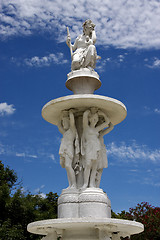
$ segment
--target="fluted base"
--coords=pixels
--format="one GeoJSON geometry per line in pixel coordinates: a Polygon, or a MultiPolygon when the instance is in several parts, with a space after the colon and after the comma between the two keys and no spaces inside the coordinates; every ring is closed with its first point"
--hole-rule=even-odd
{"type": "Polygon", "coordinates": [[[85,217],[102,218],[110,218],[111,216],[111,204],[109,198],[108,198],[106,193],[104,193],[102,189],[98,188],[88,188],[84,190],[69,189],[63,190],[58,200],[58,218],[81,218],[85,217]]]}

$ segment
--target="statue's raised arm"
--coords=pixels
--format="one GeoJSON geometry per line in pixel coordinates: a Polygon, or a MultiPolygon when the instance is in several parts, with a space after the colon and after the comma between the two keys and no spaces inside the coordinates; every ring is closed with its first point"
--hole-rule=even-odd
{"type": "Polygon", "coordinates": [[[72,61],[71,69],[74,70],[78,70],[82,68],[86,68],[93,69],[95,68],[97,59],[101,59],[99,58],[101,57],[97,56],[97,52],[94,43],[95,45],[96,40],[95,25],[91,20],[86,20],[83,24],[83,34],[78,36],[76,39],[74,44],[72,46],[71,42],[71,38],[69,33],[69,29],[67,27],[67,40],[66,42],[68,46],[70,49],[72,61]]]}

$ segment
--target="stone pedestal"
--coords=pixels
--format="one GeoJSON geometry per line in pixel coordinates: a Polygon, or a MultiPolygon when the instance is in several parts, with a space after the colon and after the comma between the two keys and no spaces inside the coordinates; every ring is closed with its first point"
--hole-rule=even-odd
{"type": "Polygon", "coordinates": [[[90,70],[86,68],[82,69],[70,72],[67,76],[68,76],[66,83],[66,87],[70,90],[73,91],[74,94],[93,94],[95,90],[97,90],[101,85],[101,81],[99,80],[99,76],[94,70],[90,70]]]}
{"type": "Polygon", "coordinates": [[[108,198],[106,193],[104,193],[102,189],[96,188],[88,188],[82,192],[79,196],[79,217],[83,218],[84,217],[103,218],[110,218],[111,216],[111,204],[109,198],[108,198]]]}
{"type": "Polygon", "coordinates": [[[58,218],[80,218],[87,217],[100,218],[98,217],[105,218],[110,218],[111,216],[111,204],[109,198],[108,198],[106,193],[104,193],[102,189],[98,188],[88,188],[84,190],[63,190],[58,200],[58,218]]]}

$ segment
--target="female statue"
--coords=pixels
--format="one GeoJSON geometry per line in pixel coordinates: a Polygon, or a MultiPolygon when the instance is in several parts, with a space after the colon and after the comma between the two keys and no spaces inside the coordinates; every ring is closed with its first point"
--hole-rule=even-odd
{"type": "Polygon", "coordinates": [[[107,134],[111,131],[113,130],[114,126],[111,122],[108,124],[108,128],[101,130],[99,134],[99,138],[101,146],[101,149],[99,153],[98,160],[97,170],[96,177],[96,187],[98,188],[100,184],[101,176],[102,176],[103,168],[107,168],[108,166],[107,154],[106,145],[105,147],[103,136],[107,134]]]}
{"type": "Polygon", "coordinates": [[[94,29],[95,25],[93,24],[91,20],[86,20],[83,24],[83,34],[77,37],[73,46],[71,43],[71,39],[69,33],[68,35],[66,43],[70,48],[72,57],[72,64],[71,69],[74,70],[78,70],[81,68],[87,68],[94,69],[96,64],[96,60],[101,58],[97,55],[96,49],[94,45],[96,41],[96,34],[94,29]]]}
{"type": "Polygon", "coordinates": [[[91,187],[96,187],[95,180],[96,182],[96,175],[98,163],[99,156],[101,149],[101,145],[99,137],[100,130],[101,131],[108,126],[108,119],[106,115],[104,113],[104,122],[101,124],[97,126],[97,125],[99,118],[99,113],[96,111],[95,113],[95,109],[91,109],[91,112],[90,110],[86,110],[83,115],[83,130],[81,146],[81,153],[84,158],[83,160],[84,174],[84,184],[82,188],[91,187]]]}
{"type": "Polygon", "coordinates": [[[72,167],[74,156],[79,153],[79,147],[77,129],[76,131],[74,116],[72,110],[69,110],[69,117],[68,115],[68,111],[63,113],[63,115],[62,119],[59,124],[59,131],[63,134],[63,138],[62,138],[60,147],[59,151],[60,159],[60,165],[64,168],[66,169],[69,183],[69,187],[75,187],[76,189],[76,180],[74,171],[72,167]]]}

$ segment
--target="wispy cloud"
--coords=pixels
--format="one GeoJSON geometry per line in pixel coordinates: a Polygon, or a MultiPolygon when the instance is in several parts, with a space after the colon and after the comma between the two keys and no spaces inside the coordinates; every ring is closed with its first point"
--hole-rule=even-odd
{"type": "Polygon", "coordinates": [[[150,60],[151,59],[144,59],[145,63],[146,62],[145,66],[149,67],[147,68],[160,69],[160,59],[159,59],[156,57],[154,57],[154,58],[150,60]]]}
{"type": "Polygon", "coordinates": [[[125,53],[122,55],[123,54],[116,56],[118,57],[112,58],[114,57],[107,57],[109,58],[99,60],[97,63],[96,69],[100,72],[102,72],[106,70],[107,65],[109,65],[109,64],[113,66],[114,65],[121,66],[121,65],[125,60],[127,53],[125,53]]]}
{"type": "Polygon", "coordinates": [[[18,157],[30,158],[34,158],[35,159],[39,157],[37,155],[33,155],[24,153],[16,153],[15,155],[18,157]]]}
{"type": "Polygon", "coordinates": [[[27,1],[17,0],[2,0],[0,7],[0,15],[1,21],[0,34],[2,38],[4,38],[15,35],[28,35],[37,32],[49,31],[53,35],[54,33],[59,41],[63,41],[66,37],[66,26],[70,27],[71,35],[73,39],[82,31],[82,22],[86,19],[91,18],[96,25],[97,35],[99,36],[98,40],[98,44],[108,45],[112,45],[116,47],[129,48],[127,47],[146,48],[152,48],[150,47],[160,48],[160,30],[159,26],[160,18],[160,4],[159,0],[154,0],[150,1],[144,0],[140,0],[128,1],[124,0],[118,1],[114,0],[110,1],[84,0],[79,1],[69,0],[67,2],[64,0],[56,0],[52,1],[48,0],[45,1],[41,0],[31,0],[27,1]]]}
{"type": "Polygon", "coordinates": [[[37,195],[44,199],[45,197],[46,199],[46,194],[44,193],[40,193],[37,195]]]}
{"type": "Polygon", "coordinates": [[[133,144],[127,145],[126,143],[122,142],[121,144],[117,144],[114,142],[110,143],[112,144],[107,145],[107,153],[112,156],[116,159],[119,159],[116,161],[122,161],[126,162],[131,161],[135,162],[140,161],[138,160],[144,161],[148,160],[154,163],[160,162],[160,149],[149,149],[149,147],[145,145],[139,145],[135,142],[131,143],[133,144]]]}
{"type": "Polygon", "coordinates": [[[45,185],[41,185],[41,186],[37,188],[34,190],[35,194],[41,197],[42,198],[46,198],[46,194],[40,191],[45,188],[45,185]]]}
{"type": "Polygon", "coordinates": [[[45,185],[44,184],[34,190],[35,193],[39,193],[41,190],[45,188],[45,185]]]}
{"type": "Polygon", "coordinates": [[[50,157],[53,161],[54,162],[55,162],[55,158],[54,154],[51,154],[50,157]]]}
{"type": "Polygon", "coordinates": [[[15,111],[16,110],[13,104],[10,104],[10,105],[5,102],[4,103],[0,103],[0,116],[12,115],[15,111]]]}
{"type": "Polygon", "coordinates": [[[146,106],[144,106],[144,110],[146,114],[160,114],[160,109],[158,108],[151,109],[150,107],[146,106]]]}
{"type": "Polygon", "coordinates": [[[156,108],[154,110],[155,113],[160,114],[160,109],[156,108]]]}
{"type": "Polygon", "coordinates": [[[47,147],[43,149],[43,147],[42,145],[40,149],[38,146],[36,150],[35,146],[34,148],[30,147],[23,147],[21,152],[18,151],[19,147],[14,145],[8,145],[1,143],[0,144],[0,155],[12,157],[16,157],[20,159],[24,158],[24,161],[29,162],[39,159],[43,159],[43,160],[51,162],[52,161],[55,165],[57,162],[55,156],[52,152],[51,153],[52,147],[51,149],[47,147]]]}
{"type": "Polygon", "coordinates": [[[24,59],[23,63],[31,67],[37,67],[50,66],[52,64],[57,64],[55,65],[64,64],[68,62],[64,57],[63,53],[58,53],[56,54],[52,53],[47,56],[40,57],[36,56],[32,57],[33,58],[28,58],[24,59]]]}

